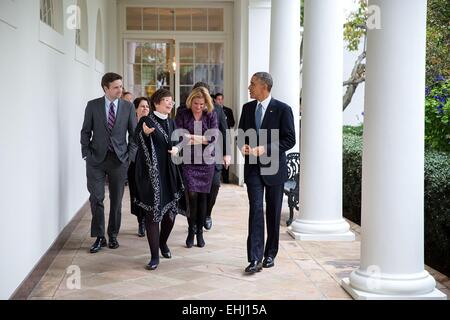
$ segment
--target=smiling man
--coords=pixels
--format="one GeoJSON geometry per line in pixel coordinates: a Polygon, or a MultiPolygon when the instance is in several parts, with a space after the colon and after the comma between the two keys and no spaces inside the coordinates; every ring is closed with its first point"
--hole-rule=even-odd
{"type": "Polygon", "coordinates": [[[288,180],[288,175],[285,152],[295,146],[296,138],[293,115],[291,107],[282,102],[272,98],[271,93],[273,82],[271,75],[265,72],[258,72],[253,76],[249,87],[250,97],[255,100],[243,105],[239,126],[238,144],[242,153],[245,157],[244,176],[250,205],[247,246],[247,250],[249,266],[245,269],[245,273],[254,273],[274,266],[274,261],[278,251],[280,222],[284,183],[288,180]],[[264,250],[264,215],[263,200],[265,192],[266,206],[267,240],[264,250]],[[267,170],[268,166],[278,168],[274,170],[267,170]],[[257,135],[251,138],[252,133],[257,135]],[[268,164],[266,159],[271,159],[268,164]]]}
{"type": "Polygon", "coordinates": [[[133,134],[137,124],[134,107],[130,102],[120,99],[123,91],[122,77],[114,73],[106,73],[102,79],[101,86],[105,93],[103,97],[88,102],[85,112],[84,122],[81,132],[81,142],[82,156],[86,163],[87,185],[90,196],[90,202],[92,214],[91,231],[91,237],[97,237],[89,252],[95,253],[107,245],[105,234],[104,200],[105,194],[105,179],[108,174],[110,202],[109,222],[107,232],[109,239],[109,248],[116,250],[119,246],[117,238],[120,229],[122,200],[129,162],[136,152],[137,147],[133,139],[133,134]],[[127,130],[128,132],[128,144],[127,141],[127,130]]]}

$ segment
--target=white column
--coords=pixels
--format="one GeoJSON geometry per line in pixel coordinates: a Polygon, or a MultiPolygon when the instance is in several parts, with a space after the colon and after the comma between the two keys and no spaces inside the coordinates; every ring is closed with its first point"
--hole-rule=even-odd
{"type": "Polygon", "coordinates": [[[362,184],[362,200],[361,259],[359,268],[343,281],[344,288],[356,299],[442,299],[446,296],[435,288],[435,280],[424,269],[424,106],[426,29],[426,0],[374,0],[369,2],[370,6],[380,13],[380,25],[376,28],[369,30],[367,56],[362,184]]]}
{"type": "Polygon", "coordinates": [[[273,0],[271,6],[271,28],[270,51],[270,72],[274,81],[272,92],[273,97],[291,106],[293,113],[297,139],[295,147],[288,152],[299,152],[299,139],[300,83],[300,0],[285,0],[279,1],[273,0]]]}
{"type": "MultiPolygon", "coordinates": [[[[301,140],[300,179],[300,210],[301,218],[294,221],[288,231],[295,239],[320,241],[331,240],[351,241],[355,238],[353,233],[349,231],[349,225],[342,217],[342,104],[343,90],[342,86],[343,72],[343,6],[342,0],[305,0],[303,88],[301,140]]],[[[291,31],[286,31],[289,36],[291,31]]]]}

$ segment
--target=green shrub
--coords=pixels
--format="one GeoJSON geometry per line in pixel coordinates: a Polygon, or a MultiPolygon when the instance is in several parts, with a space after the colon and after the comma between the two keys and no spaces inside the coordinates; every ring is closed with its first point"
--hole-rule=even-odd
{"type": "Polygon", "coordinates": [[[426,89],[425,114],[425,144],[428,149],[450,152],[450,98],[449,100],[450,92],[450,82],[439,75],[435,80],[434,84],[426,89]]]}
{"type": "MultiPolygon", "coordinates": [[[[450,275],[450,153],[427,150],[425,156],[424,204],[425,226],[425,263],[445,274],[450,275]]],[[[344,133],[343,148],[343,208],[344,216],[355,223],[360,224],[361,218],[361,198],[362,154],[362,137],[354,134],[344,133]]]]}

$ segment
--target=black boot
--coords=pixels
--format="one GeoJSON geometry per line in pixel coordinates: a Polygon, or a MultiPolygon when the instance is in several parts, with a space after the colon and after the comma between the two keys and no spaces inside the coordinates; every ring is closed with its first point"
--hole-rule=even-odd
{"type": "Polygon", "coordinates": [[[186,240],[186,244],[187,248],[192,248],[192,247],[194,244],[194,239],[195,235],[197,232],[197,226],[193,223],[192,223],[191,219],[188,219],[189,226],[188,231],[188,235],[186,240]]]}
{"type": "Polygon", "coordinates": [[[203,226],[199,227],[197,227],[197,234],[196,232],[197,240],[197,245],[199,248],[203,248],[205,246],[205,242],[203,236],[203,226]]]}
{"type": "Polygon", "coordinates": [[[145,227],[144,220],[143,218],[140,222],[139,220],[138,231],[138,236],[140,237],[144,237],[145,235],[145,227]]]}

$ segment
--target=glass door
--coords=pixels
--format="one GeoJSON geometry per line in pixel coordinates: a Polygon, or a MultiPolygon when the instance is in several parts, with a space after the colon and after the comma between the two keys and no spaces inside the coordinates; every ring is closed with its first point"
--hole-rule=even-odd
{"type": "Polygon", "coordinates": [[[125,40],[126,56],[126,73],[125,90],[132,92],[135,97],[145,96],[150,97],[157,89],[164,88],[170,90],[175,97],[175,46],[173,40],[125,40]]]}
{"type": "Polygon", "coordinates": [[[203,82],[208,84],[211,90],[211,94],[224,93],[224,63],[225,59],[224,54],[224,43],[192,42],[179,42],[179,48],[180,78],[179,82],[180,102],[184,103],[191,91],[194,84],[198,82],[203,82]]]}

